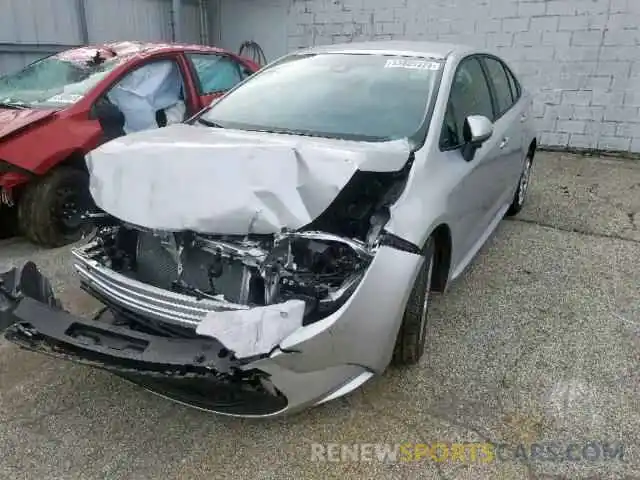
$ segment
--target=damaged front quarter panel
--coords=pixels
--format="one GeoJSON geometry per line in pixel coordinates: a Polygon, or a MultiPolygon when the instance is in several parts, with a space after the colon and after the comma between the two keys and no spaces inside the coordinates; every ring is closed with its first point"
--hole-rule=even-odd
{"type": "MultiPolygon", "coordinates": [[[[293,329],[319,320],[335,312],[355,290],[380,245],[415,253],[418,248],[383,230],[390,218],[389,208],[401,194],[415,159],[408,141],[371,143],[176,126],[172,136],[148,131],[118,139],[93,152],[88,160],[92,193],[97,205],[131,227],[123,230],[135,232],[135,245],[123,256],[121,247],[99,248],[88,254],[75,255],[82,262],[77,271],[92,291],[109,298],[102,278],[98,280],[86,258],[113,269],[113,259],[131,259],[121,272],[147,285],[208,300],[229,302],[198,319],[196,313],[188,313],[191,324],[234,345],[237,354],[251,355],[269,351],[293,329]],[[264,319],[275,313],[287,316],[289,327],[279,333],[265,329],[264,319]],[[234,335],[220,326],[226,323],[252,325],[249,333],[234,335]],[[144,174],[149,180],[142,185],[135,179],[144,174]],[[302,319],[298,313],[300,302],[305,302],[302,319]]],[[[132,298],[118,299],[123,304],[164,323],[181,319],[165,307],[140,305],[140,301],[132,298]]]]}
{"type": "Polygon", "coordinates": [[[185,231],[223,235],[275,234],[284,230],[299,230],[312,222],[328,208],[357,172],[397,172],[406,165],[412,149],[406,140],[378,143],[359,142],[201,128],[185,125],[173,125],[163,129],[141,132],[116,139],[94,150],[88,157],[87,164],[91,177],[90,189],[96,204],[105,211],[125,222],[156,230],[176,232],[185,231]]]}
{"type": "Polygon", "coordinates": [[[325,317],[339,309],[355,290],[373,257],[371,249],[363,242],[324,232],[304,231],[248,238],[209,236],[189,233],[169,234],[123,226],[118,228],[107,227],[99,230],[97,239],[74,251],[75,266],[85,289],[106,303],[134,312],[137,316],[135,321],[150,327],[161,325],[163,329],[195,329],[195,334],[216,337],[239,358],[269,354],[281,340],[300,327],[325,317]]]}
{"type": "MultiPolygon", "coordinates": [[[[207,364],[213,376],[231,374],[232,383],[248,381],[270,390],[267,396],[308,403],[298,385],[311,375],[317,378],[318,395],[308,401],[315,402],[328,384],[345,391],[386,368],[406,300],[405,285],[414,278],[422,260],[419,247],[387,231],[393,206],[404,190],[415,156],[405,141],[380,145],[221,131],[189,127],[181,141],[166,143],[156,133],[132,135],[90,156],[91,189],[100,211],[92,217],[98,225],[95,238],[72,253],[83,288],[104,303],[117,324],[105,323],[100,319],[76,321],[40,293],[38,303],[50,303],[60,313],[30,332],[34,338],[47,338],[62,357],[77,360],[127,376],[141,377],[135,382],[157,391],[153,384],[163,368],[175,375],[202,373],[197,381],[205,381],[207,364]],[[151,177],[149,183],[136,180],[143,174],[151,177]]],[[[22,305],[21,314],[34,316],[39,307],[29,300],[22,305]]],[[[39,349],[25,340],[26,330],[11,339],[26,348],[39,349]]],[[[169,396],[178,400],[178,390],[169,396]]]]}

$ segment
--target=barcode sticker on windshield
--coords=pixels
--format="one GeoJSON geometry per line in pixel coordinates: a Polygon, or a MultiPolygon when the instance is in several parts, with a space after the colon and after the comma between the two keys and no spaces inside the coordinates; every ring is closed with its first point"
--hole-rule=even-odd
{"type": "Polygon", "coordinates": [[[439,70],[441,67],[441,63],[422,60],[396,59],[389,59],[386,63],[384,68],[401,68],[419,70],[439,70]]]}

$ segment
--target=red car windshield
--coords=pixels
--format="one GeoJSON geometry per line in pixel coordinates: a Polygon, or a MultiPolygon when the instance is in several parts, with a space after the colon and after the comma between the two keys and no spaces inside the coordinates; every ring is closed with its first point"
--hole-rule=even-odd
{"type": "Polygon", "coordinates": [[[427,113],[427,109],[443,63],[423,58],[369,54],[320,54],[294,56],[273,65],[251,77],[212,106],[200,119],[201,123],[227,128],[367,141],[385,141],[410,137],[420,130],[427,113]]]}
{"type": "Polygon", "coordinates": [[[0,104],[7,105],[30,107],[65,107],[81,99],[106,76],[121,63],[122,59],[115,58],[95,61],[69,58],[62,55],[55,55],[35,62],[17,72],[0,77],[0,104]]]}

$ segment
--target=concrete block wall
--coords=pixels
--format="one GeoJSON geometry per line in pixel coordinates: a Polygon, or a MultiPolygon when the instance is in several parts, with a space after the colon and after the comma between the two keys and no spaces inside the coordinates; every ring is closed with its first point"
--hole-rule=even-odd
{"type": "MultiPolygon", "coordinates": [[[[433,40],[471,44],[487,48],[503,56],[519,75],[523,84],[536,95],[535,111],[543,145],[629,152],[640,152],[640,0],[289,0],[286,11],[288,50],[312,45],[374,39],[400,39],[433,40]]],[[[257,15],[260,2],[256,2],[257,15]]]]}

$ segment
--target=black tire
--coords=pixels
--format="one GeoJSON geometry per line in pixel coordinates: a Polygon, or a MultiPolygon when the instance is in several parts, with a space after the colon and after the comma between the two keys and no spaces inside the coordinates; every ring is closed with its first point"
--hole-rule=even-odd
{"type": "Polygon", "coordinates": [[[515,216],[521,211],[525,204],[528,187],[530,183],[531,174],[533,159],[533,153],[529,153],[526,158],[524,167],[518,182],[518,186],[511,204],[505,216],[515,216]]]}
{"type": "Polygon", "coordinates": [[[409,297],[396,341],[392,362],[396,365],[410,365],[417,364],[425,352],[426,334],[428,323],[428,304],[433,287],[433,272],[435,257],[435,246],[433,238],[429,238],[424,250],[424,263],[416,279],[409,297]]]}
{"type": "Polygon", "coordinates": [[[20,232],[31,242],[48,247],[60,247],[77,241],[88,231],[88,227],[80,221],[80,215],[90,207],[90,196],[88,188],[88,175],[83,171],[67,167],[59,167],[44,177],[28,185],[25,189],[18,203],[18,224],[20,232]]]}

